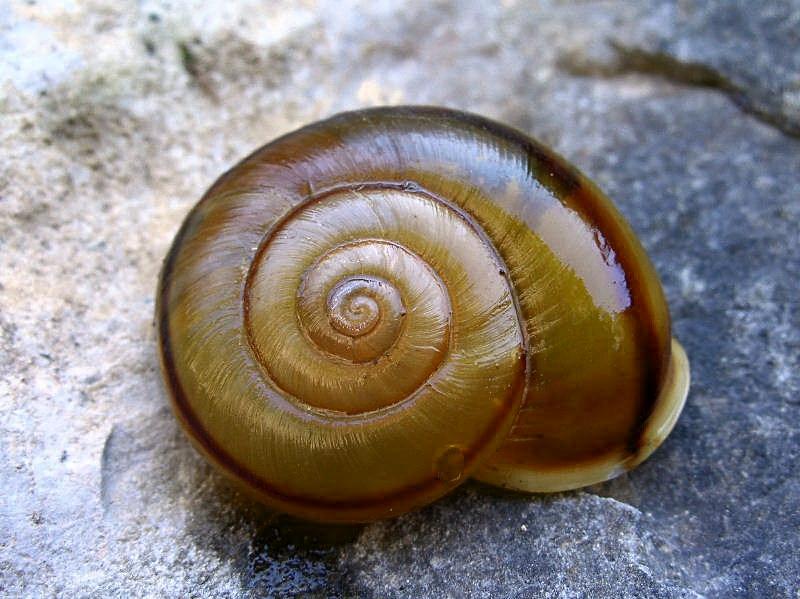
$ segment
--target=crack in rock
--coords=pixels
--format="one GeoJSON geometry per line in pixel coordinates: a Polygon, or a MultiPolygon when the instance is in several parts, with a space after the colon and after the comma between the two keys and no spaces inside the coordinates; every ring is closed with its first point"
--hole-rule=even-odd
{"type": "Polygon", "coordinates": [[[597,77],[609,79],[630,74],[637,74],[655,77],[680,85],[705,88],[718,91],[728,96],[740,109],[751,114],[765,123],[792,137],[800,137],[800,124],[787,115],[773,111],[769,105],[716,69],[704,63],[679,59],[667,52],[626,45],[611,39],[608,43],[614,54],[609,60],[597,59],[574,52],[564,54],[557,62],[559,68],[572,75],[584,77],[597,77]]]}

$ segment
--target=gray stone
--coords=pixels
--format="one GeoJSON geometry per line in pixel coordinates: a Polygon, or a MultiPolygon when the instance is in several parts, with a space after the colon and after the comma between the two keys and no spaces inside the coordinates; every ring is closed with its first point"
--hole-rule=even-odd
{"type": "Polygon", "coordinates": [[[703,2],[675,2],[667,0],[649,0],[637,6],[639,21],[636,27],[626,27],[612,33],[606,43],[579,47],[561,63],[575,74],[620,75],[626,73],[644,73],[686,84],[714,88],[726,94],[742,108],[794,136],[800,136],[800,19],[796,0],[780,0],[764,4],[738,0],[715,0],[703,2]]]}
{"type": "Polygon", "coordinates": [[[583,2],[382,2],[112,3],[10,2],[0,8],[0,354],[0,595],[18,597],[247,597],[251,596],[468,597],[700,596],[797,597],[800,576],[800,288],[800,142],[797,138],[800,2],[583,2]],[[422,511],[367,526],[322,527],[273,514],[238,494],[191,449],[169,412],[158,374],[152,321],[154,288],[160,263],[183,216],[215,177],[250,150],[290,129],[340,110],[381,103],[443,104],[485,114],[529,131],[575,162],[618,202],[655,261],[670,300],[675,330],[693,361],[693,385],[686,409],[669,441],[642,467],[609,483],[560,495],[526,497],[471,483],[422,511]]]}

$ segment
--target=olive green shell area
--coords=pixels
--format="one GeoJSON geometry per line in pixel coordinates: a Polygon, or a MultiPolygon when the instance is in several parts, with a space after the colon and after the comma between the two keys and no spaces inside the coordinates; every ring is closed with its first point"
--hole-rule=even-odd
{"type": "Polygon", "coordinates": [[[688,363],[680,347],[671,341],[668,311],[657,276],[636,237],[611,203],[582,175],[549,150],[519,132],[477,116],[438,108],[396,107],[345,113],[286,135],[259,149],[221,177],[188,215],[165,261],[158,292],[157,318],[162,367],[175,412],[194,444],[218,467],[270,506],[305,518],[327,521],[363,521],[396,515],[432,501],[471,476],[500,486],[531,491],[562,490],[604,480],[642,461],[667,437],[688,390],[688,363]]]}

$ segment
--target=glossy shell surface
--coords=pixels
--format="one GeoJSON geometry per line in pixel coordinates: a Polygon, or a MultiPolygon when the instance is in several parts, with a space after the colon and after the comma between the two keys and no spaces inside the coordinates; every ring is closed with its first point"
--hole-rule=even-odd
{"type": "Polygon", "coordinates": [[[262,147],[221,177],[188,215],[165,261],[158,292],[157,318],[162,367],[176,415],[197,447],[215,464],[266,503],[300,517],[328,521],[364,521],[398,514],[434,500],[471,476],[498,485],[528,491],[562,490],[604,480],[641,462],[666,437],[680,411],[688,386],[688,361],[670,334],[669,316],[660,283],[640,243],[614,206],[581,174],[548,149],[515,130],[474,115],[436,108],[396,107],[345,113],[296,131],[262,147]]]}

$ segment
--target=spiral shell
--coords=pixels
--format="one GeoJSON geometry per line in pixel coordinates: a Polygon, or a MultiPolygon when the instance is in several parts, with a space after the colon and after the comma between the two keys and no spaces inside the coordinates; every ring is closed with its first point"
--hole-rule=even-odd
{"type": "Polygon", "coordinates": [[[475,116],[441,109],[406,107],[346,113],[292,133],[260,149],[220,178],[187,217],[163,265],[157,308],[162,367],[176,414],[197,446],[220,468],[270,505],[305,518],[330,521],[361,521],[398,514],[436,499],[473,474],[488,482],[525,490],[559,490],[603,480],[641,461],[661,442],[673,425],[688,389],[688,362],[670,337],[668,310],[655,272],[631,230],[607,199],[565,162],[520,133],[475,116]]]}

